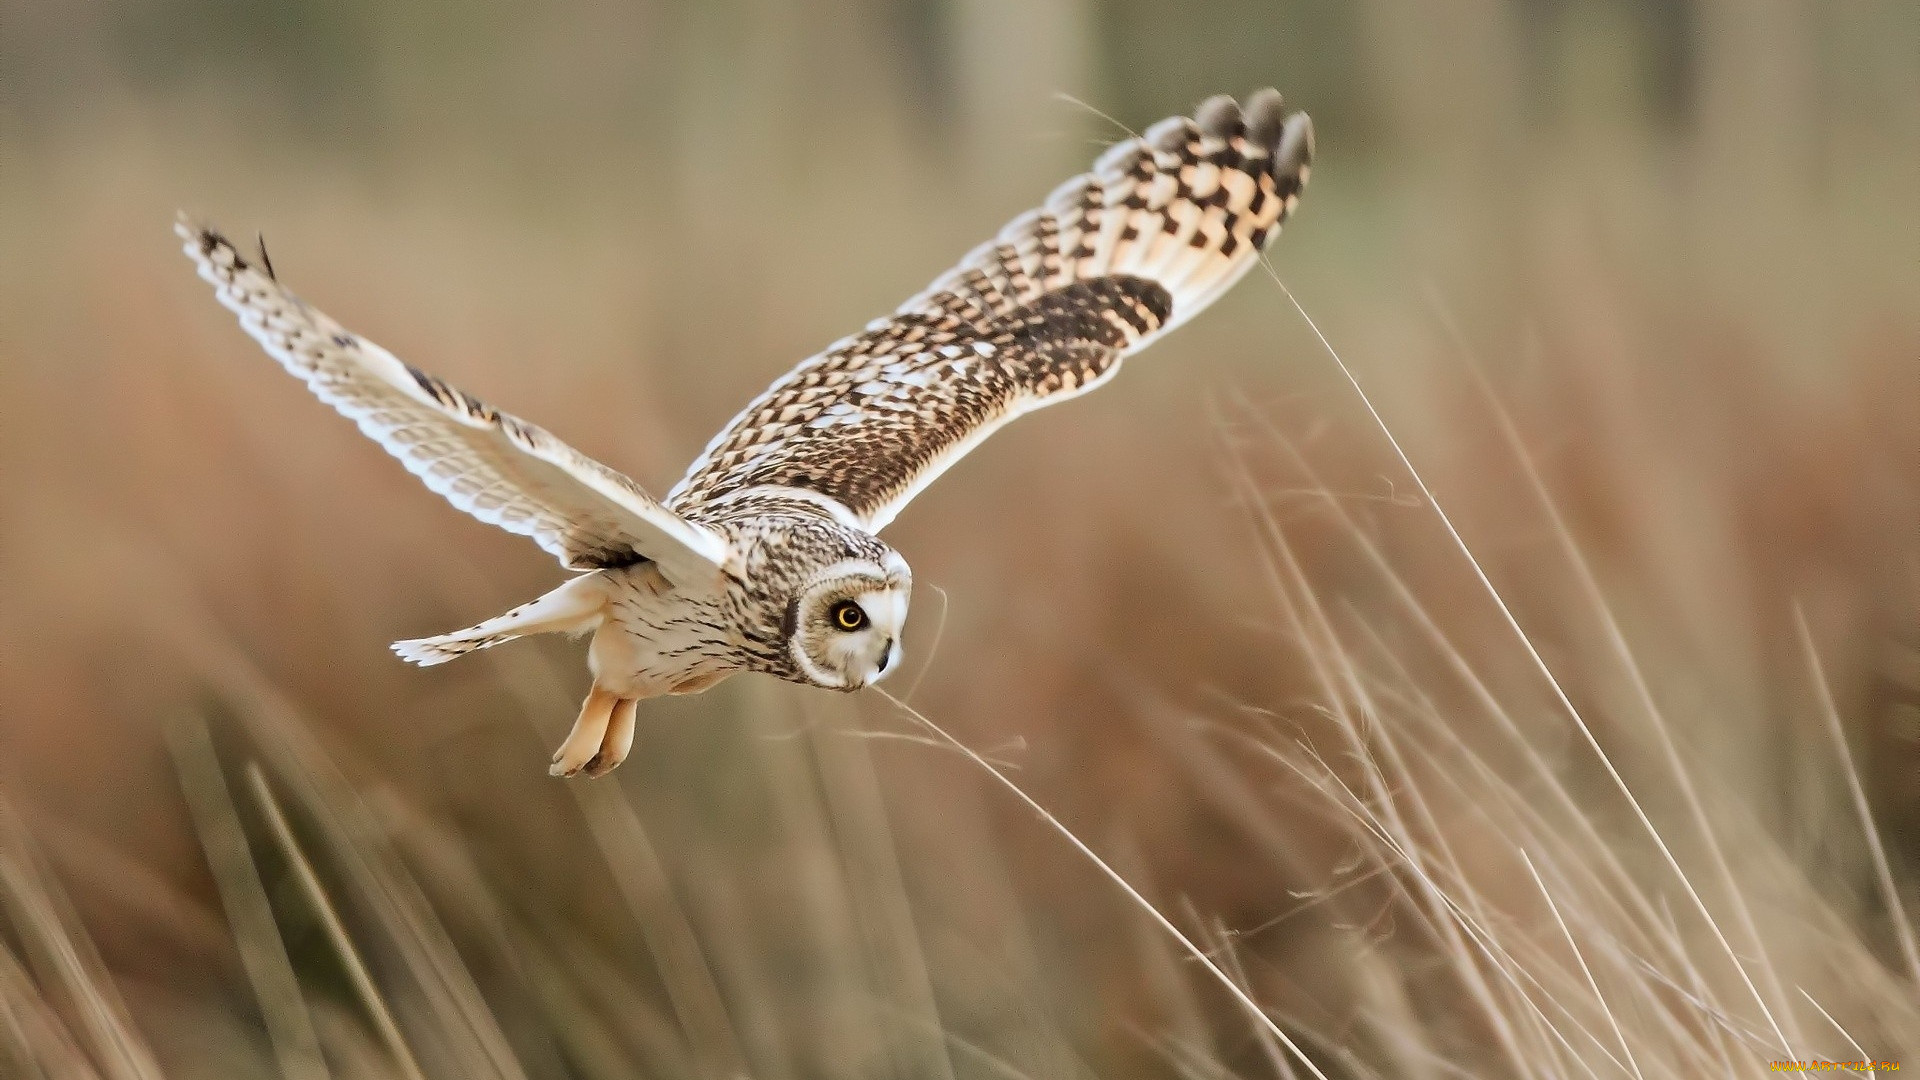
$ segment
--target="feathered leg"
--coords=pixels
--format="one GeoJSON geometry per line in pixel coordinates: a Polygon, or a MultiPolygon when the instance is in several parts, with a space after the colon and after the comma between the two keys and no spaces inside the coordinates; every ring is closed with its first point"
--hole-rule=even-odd
{"type": "Polygon", "coordinates": [[[434,666],[465,654],[520,637],[547,632],[576,632],[595,628],[601,619],[607,600],[603,575],[596,572],[572,579],[532,601],[475,626],[440,636],[394,642],[390,648],[403,659],[421,666],[434,666]]]}
{"type": "Polygon", "coordinates": [[[614,705],[605,734],[598,750],[582,769],[586,776],[596,778],[605,775],[625,760],[632,748],[636,727],[638,698],[619,698],[614,705]]]}
{"type": "MultiPolygon", "coordinates": [[[[624,699],[596,683],[589,691],[574,725],[566,739],[555,753],[549,771],[553,777],[572,777],[603,758],[602,749],[614,736],[615,714],[624,714],[625,743],[628,749],[631,745],[635,701],[624,699]]],[[[599,775],[613,766],[608,763],[604,768],[589,775],[599,775]]]]}

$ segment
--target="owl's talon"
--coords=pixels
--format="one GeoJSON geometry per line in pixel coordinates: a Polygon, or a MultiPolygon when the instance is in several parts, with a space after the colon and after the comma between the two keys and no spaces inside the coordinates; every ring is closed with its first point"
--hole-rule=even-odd
{"type": "Polygon", "coordinates": [[[599,749],[583,767],[582,772],[591,779],[604,776],[624,761],[630,753],[636,725],[638,699],[626,698],[619,700],[613,707],[602,743],[599,749]]]}
{"type": "Polygon", "coordinates": [[[591,689],[567,738],[556,752],[550,765],[549,774],[556,777],[570,777],[579,773],[597,757],[606,738],[610,720],[620,700],[616,695],[596,685],[591,689]]]}

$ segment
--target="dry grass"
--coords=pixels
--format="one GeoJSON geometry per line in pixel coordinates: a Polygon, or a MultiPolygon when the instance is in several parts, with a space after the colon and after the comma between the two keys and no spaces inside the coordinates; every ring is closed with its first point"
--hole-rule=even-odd
{"type": "Polygon", "coordinates": [[[1639,98],[1642,25],[1610,7],[1332,6],[1194,17],[1120,3],[1042,6],[1007,26],[969,6],[933,33],[836,3],[816,23],[750,4],[737,25],[692,14],[559,8],[537,35],[475,21],[447,57],[421,28],[389,21],[298,110],[238,75],[129,85],[96,8],[59,33],[10,11],[38,56],[0,134],[0,508],[0,1075],[448,1077],[1633,1077],[1758,1074],[1777,1058],[1920,1060],[1920,901],[1920,270],[1911,259],[1920,79],[1902,6],[1691,6],[1690,104],[1676,117],[1639,98]],[[1087,157],[1109,126],[1047,94],[1061,89],[1139,125],[1210,92],[1271,81],[1317,112],[1324,161],[1273,266],[1106,389],[997,436],[890,531],[923,585],[896,694],[847,699],[746,679],[645,712],[636,758],[606,782],[558,784],[543,769],[585,680],[575,646],[530,641],[429,673],[392,663],[384,642],[470,622],[548,587],[555,572],[534,550],[447,510],[265,361],[211,303],[168,241],[176,208],[268,232],[282,277],[361,332],[663,489],[719,422],[785,364],[889,306],[1087,157]],[[1233,67],[1261,39],[1301,72],[1233,67]],[[1099,79],[1101,68],[1152,62],[1164,80],[1099,79]],[[1274,24],[1217,52],[1207,43],[1248,18],[1274,24]]]}

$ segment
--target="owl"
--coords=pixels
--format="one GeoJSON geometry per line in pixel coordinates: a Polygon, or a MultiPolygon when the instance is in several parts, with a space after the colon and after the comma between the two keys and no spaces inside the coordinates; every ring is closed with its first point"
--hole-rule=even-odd
{"type": "Polygon", "coordinates": [[[1312,123],[1268,88],[1239,103],[1222,95],[1114,146],[897,310],[809,358],[774,383],[720,432],[663,500],[534,425],[492,407],[346,329],[281,286],[266,256],[250,259],[217,231],[182,219],[176,229],[200,274],[264,350],[458,509],[536,542],[576,575],[543,596],[465,630],[393,644],[400,658],[426,667],[529,634],[590,633],[591,690],[549,769],[554,776],[604,775],[630,754],[639,700],[699,692],[742,670],[838,691],[857,691],[899,668],[912,579],[908,563],[878,535],[919,492],[985,438],[1016,417],[1085,393],[1114,377],[1124,360],[1198,313],[1247,273],[1297,205],[1310,171],[1312,123]]]}

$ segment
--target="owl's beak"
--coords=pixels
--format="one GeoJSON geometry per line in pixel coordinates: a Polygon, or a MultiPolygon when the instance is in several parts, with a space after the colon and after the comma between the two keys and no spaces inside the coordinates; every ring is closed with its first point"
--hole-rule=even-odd
{"type": "Polygon", "coordinates": [[[897,639],[889,637],[886,642],[883,655],[873,674],[867,681],[868,685],[879,682],[898,660],[900,651],[897,639]]]}

